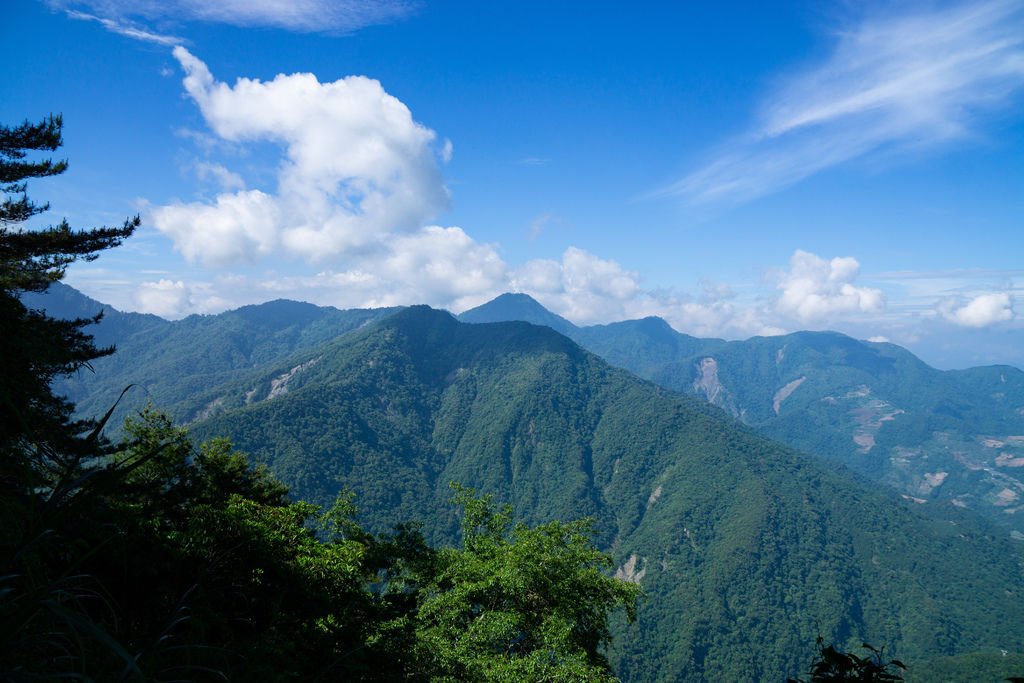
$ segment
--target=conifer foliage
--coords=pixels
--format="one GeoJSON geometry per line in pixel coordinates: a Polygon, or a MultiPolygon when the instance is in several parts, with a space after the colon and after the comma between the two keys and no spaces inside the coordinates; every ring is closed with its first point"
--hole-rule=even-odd
{"type": "Polygon", "coordinates": [[[25,222],[50,208],[48,204],[35,204],[27,195],[27,180],[64,173],[67,161],[29,158],[36,153],[54,151],[61,145],[62,117],[51,116],[38,123],[25,122],[15,127],[0,126],[0,190],[4,195],[0,210],[0,342],[4,370],[0,375],[0,455],[6,483],[14,474],[11,469],[32,467],[36,486],[46,486],[71,477],[95,440],[84,435],[94,424],[72,420],[72,405],[49,390],[53,379],[87,366],[90,361],[113,352],[112,348],[97,348],[83,328],[100,317],[65,321],[25,307],[19,298],[25,292],[41,292],[64,276],[66,268],[77,260],[94,260],[99,252],[119,244],[138,227],[139,217],[128,218],[122,226],[75,230],[64,220],[55,225],[33,230],[25,222]]]}

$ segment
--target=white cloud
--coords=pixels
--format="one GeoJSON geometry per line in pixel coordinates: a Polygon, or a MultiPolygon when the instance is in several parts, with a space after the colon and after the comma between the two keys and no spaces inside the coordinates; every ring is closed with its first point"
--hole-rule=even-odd
{"type": "Polygon", "coordinates": [[[888,343],[891,341],[886,337],[881,335],[877,335],[868,338],[867,341],[873,343],[888,343]]]}
{"type": "MultiPolygon", "coordinates": [[[[180,46],[174,53],[185,72],[184,85],[216,140],[200,149],[207,158],[193,166],[198,178],[216,186],[212,200],[182,202],[151,208],[149,223],[170,239],[186,260],[219,271],[210,283],[188,277],[140,283],[135,294],[136,307],[168,317],[219,310],[282,296],[345,308],[425,303],[459,312],[507,291],[523,291],[579,325],[658,315],[680,330],[694,335],[737,337],[783,333],[794,320],[804,325],[855,313],[862,318],[880,313],[886,305],[881,291],[856,284],[860,264],[853,258],[824,259],[798,250],[778,282],[777,297],[752,287],[702,281],[696,297],[677,290],[646,290],[638,274],[619,263],[571,245],[558,257],[511,265],[504,261],[497,245],[478,242],[462,228],[431,225],[431,219],[447,205],[448,195],[439,166],[452,147],[414,119],[405,104],[386,93],[378,81],[354,76],[323,84],[312,74],[280,75],[269,81],[241,78],[231,85],[216,80],[203,62],[180,46]],[[270,142],[282,149],[273,188],[247,187],[241,176],[214,156],[225,156],[224,145],[244,154],[247,146],[270,142]],[[316,264],[316,273],[301,274],[306,262],[316,264]]],[[[541,216],[536,231],[553,217],[541,216]]]]}
{"type": "Polygon", "coordinates": [[[859,25],[837,32],[837,44],[828,60],[788,77],[766,94],[759,119],[750,131],[722,147],[711,162],[658,194],[683,195],[695,201],[744,201],[782,189],[819,171],[870,154],[901,149],[925,148],[972,135],[985,111],[1008,106],[1012,95],[1024,86],[1024,5],[1015,0],[988,0],[964,3],[912,14],[868,18],[859,25]]]}
{"type": "Polygon", "coordinates": [[[232,283],[235,289],[248,292],[261,289],[274,292],[276,296],[288,296],[341,307],[385,306],[424,303],[458,312],[483,303],[503,292],[518,291],[532,295],[554,311],[579,323],[605,322],[630,317],[648,303],[635,274],[623,269],[614,261],[604,260],[576,247],[568,247],[560,259],[535,259],[513,269],[502,259],[494,246],[477,242],[458,227],[428,226],[413,234],[397,236],[376,252],[364,254],[352,268],[324,270],[312,276],[271,278],[260,282],[232,283]]]}
{"type": "Polygon", "coordinates": [[[245,298],[235,300],[219,295],[214,284],[207,282],[186,283],[185,281],[162,278],[156,281],[141,282],[136,286],[130,310],[153,314],[169,319],[177,319],[193,313],[217,313],[239,305],[254,302],[245,298]]]}
{"type": "Polygon", "coordinates": [[[396,236],[373,251],[365,253],[348,267],[324,269],[312,275],[289,276],[263,275],[256,277],[221,276],[218,291],[231,291],[236,298],[234,305],[260,302],[268,298],[287,297],[344,308],[390,306],[423,303],[458,311],[480,304],[505,290],[507,283],[507,267],[493,246],[476,242],[459,227],[428,226],[415,233],[396,236]]]}
{"type": "Polygon", "coordinates": [[[940,303],[938,309],[941,315],[948,320],[960,326],[979,328],[1014,319],[1013,302],[1008,292],[979,294],[963,305],[955,300],[946,300],[940,303]]]}
{"type": "Polygon", "coordinates": [[[152,222],[155,227],[172,239],[177,249],[190,261],[201,261],[207,264],[221,264],[242,260],[252,260],[275,253],[280,244],[279,209],[276,199],[256,189],[229,194],[220,194],[213,205],[202,203],[174,204],[152,209],[152,222]]]}
{"type": "Polygon", "coordinates": [[[214,180],[222,190],[240,190],[245,189],[245,183],[240,175],[229,170],[220,164],[207,162],[197,162],[195,165],[195,171],[197,176],[201,181],[214,180]]]}
{"type": "Polygon", "coordinates": [[[284,148],[275,190],[245,189],[241,176],[218,163],[205,161],[196,165],[197,175],[229,189],[209,201],[180,202],[151,209],[151,224],[173,241],[176,248],[187,260],[218,268],[244,262],[258,264],[290,257],[318,264],[321,270],[316,276],[271,277],[263,288],[335,305],[366,306],[424,303],[462,310],[512,288],[538,294],[553,302],[556,310],[582,322],[606,321],[623,316],[642,293],[637,275],[581,249],[569,246],[558,260],[536,260],[512,269],[492,245],[478,243],[461,228],[429,225],[429,220],[447,205],[448,195],[438,164],[451,154],[451,142],[437,143],[435,132],[415,122],[406,106],[386,93],[377,81],[357,76],[321,84],[312,74],[281,75],[269,82],[240,78],[233,86],[216,80],[204,63],[180,46],[173,52],[185,71],[184,86],[217,139],[241,146],[262,141],[276,142],[284,148]]]}
{"type": "Polygon", "coordinates": [[[778,285],[781,294],[776,302],[776,309],[781,313],[794,318],[805,324],[839,315],[854,313],[879,313],[885,308],[885,297],[881,290],[865,287],[859,287],[854,284],[859,272],[859,262],[852,257],[834,258],[829,261],[809,252],[798,250],[791,257],[789,271],[783,274],[778,285]]]}
{"type": "MultiPolygon", "coordinates": [[[[406,106],[385,92],[379,81],[357,76],[321,84],[313,74],[280,75],[268,82],[242,78],[232,86],[216,81],[204,63],[179,45],[173,52],[185,71],[184,88],[199,107],[208,125],[220,139],[240,144],[271,141],[284,147],[275,194],[253,190],[219,194],[214,202],[181,203],[153,209],[152,225],[172,238],[176,246],[189,260],[221,265],[281,253],[316,262],[370,247],[395,233],[414,233],[447,205],[448,195],[439,167],[435,132],[415,122],[406,106]]],[[[221,181],[241,182],[237,175],[222,166],[211,166],[221,181]]]]}
{"type": "Polygon", "coordinates": [[[621,318],[630,303],[641,291],[637,274],[623,269],[616,261],[602,259],[577,247],[570,247],[563,253],[561,262],[547,259],[534,259],[516,269],[510,283],[512,289],[534,295],[558,313],[576,322],[601,322],[621,318]]]}
{"type": "Polygon", "coordinates": [[[151,32],[130,28],[137,20],[158,21],[202,21],[249,27],[272,27],[301,32],[349,33],[368,26],[391,22],[407,16],[414,12],[419,3],[406,0],[55,0],[46,0],[51,7],[81,14],[80,7],[97,16],[109,30],[138,38],[149,39],[146,35],[133,35],[127,32],[133,30],[153,36],[151,32]]]}
{"type": "Polygon", "coordinates": [[[613,260],[607,260],[575,247],[570,247],[563,254],[561,260],[545,259],[530,260],[511,271],[508,289],[530,294],[552,311],[578,324],[595,324],[654,316],[662,317],[678,330],[701,336],[741,336],[782,334],[784,329],[767,321],[769,317],[758,305],[735,300],[737,296],[728,285],[702,282],[703,296],[699,300],[676,290],[650,290],[643,288],[638,274],[623,267],[613,260]]]}
{"type": "Polygon", "coordinates": [[[752,336],[773,336],[787,333],[786,329],[771,322],[770,312],[755,304],[749,303],[738,303],[726,300],[710,301],[701,301],[691,300],[683,295],[653,295],[648,302],[646,315],[658,315],[665,318],[676,329],[698,337],[715,337],[744,338],[752,336]]]}
{"type": "Polygon", "coordinates": [[[135,296],[135,301],[138,311],[145,313],[151,313],[166,318],[177,318],[190,309],[190,292],[183,281],[177,280],[162,279],[154,282],[145,282],[138,286],[135,296]]]}
{"type": "Polygon", "coordinates": [[[389,249],[382,257],[361,262],[359,272],[372,271],[375,288],[372,300],[376,305],[393,305],[424,301],[455,310],[462,310],[481,303],[503,291],[507,280],[507,266],[492,246],[477,243],[459,227],[429,226],[414,234],[397,236],[389,245],[389,249]]]}
{"type": "MultiPolygon", "coordinates": [[[[87,21],[95,21],[109,31],[137,40],[168,46],[177,45],[184,41],[180,38],[172,35],[162,34],[140,27],[127,20],[98,16],[84,12],[70,9],[66,12],[70,18],[87,21]]],[[[51,3],[51,5],[59,5],[62,3],[51,3]]]]}
{"type": "MultiPolygon", "coordinates": [[[[204,63],[180,46],[173,52],[185,71],[184,86],[218,140],[240,146],[270,141],[283,148],[274,190],[246,189],[238,173],[209,160],[196,165],[197,174],[226,188],[212,200],[172,204],[151,209],[152,225],[171,239],[186,260],[218,267],[239,263],[266,264],[302,260],[317,264],[319,273],[309,276],[269,276],[216,285],[213,289],[237,304],[254,302],[263,293],[346,307],[378,306],[423,303],[461,311],[505,291],[523,291],[579,325],[655,315],[663,316],[679,329],[698,335],[746,336],[782,333],[785,316],[805,324],[849,313],[874,314],[885,308],[881,291],[854,285],[860,266],[854,258],[823,259],[798,250],[780,284],[777,302],[741,300],[728,285],[704,282],[699,299],[675,290],[646,290],[637,274],[616,262],[570,245],[558,259],[535,259],[514,267],[504,262],[496,245],[478,243],[461,228],[433,226],[429,222],[449,201],[438,163],[450,154],[450,143],[437,143],[435,132],[415,122],[406,105],[386,93],[379,82],[358,76],[322,84],[311,74],[280,75],[268,82],[243,78],[230,85],[216,80],[204,63]]],[[[149,286],[142,294],[146,308],[171,315],[187,306],[209,308],[212,298],[185,297],[177,288],[149,286]]],[[[537,233],[551,217],[544,215],[535,226],[537,233]]]]}

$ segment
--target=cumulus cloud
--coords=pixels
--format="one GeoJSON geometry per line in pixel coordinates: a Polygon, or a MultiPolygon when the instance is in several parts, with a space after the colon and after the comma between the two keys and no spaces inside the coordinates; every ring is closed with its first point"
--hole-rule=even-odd
{"type": "MultiPolygon", "coordinates": [[[[274,193],[247,189],[219,194],[213,202],[178,203],[153,209],[152,224],[173,239],[176,247],[188,260],[221,265],[238,261],[252,261],[272,253],[284,253],[315,262],[370,246],[393,233],[415,233],[448,204],[448,194],[438,166],[438,154],[445,154],[446,145],[437,150],[435,132],[415,122],[406,105],[385,92],[378,80],[354,76],[323,84],[312,74],[279,75],[270,82],[241,78],[232,86],[216,80],[204,63],[180,45],[173,52],[185,72],[184,86],[214,133],[222,140],[242,144],[270,141],[284,148],[274,193]]],[[[242,179],[221,165],[209,165],[221,181],[226,179],[238,186],[242,179]]]]}
{"type": "Polygon", "coordinates": [[[462,310],[481,303],[501,292],[506,282],[507,267],[493,246],[477,243],[459,227],[428,226],[413,234],[396,236],[384,253],[363,260],[358,268],[332,275],[337,284],[362,290],[365,300],[377,306],[406,304],[413,302],[428,302],[456,310],[462,310]]]}
{"type": "Polygon", "coordinates": [[[628,305],[641,291],[638,274],[623,269],[616,261],[603,259],[577,247],[570,247],[563,253],[561,261],[546,259],[537,259],[527,262],[514,271],[510,284],[513,289],[535,295],[560,314],[577,322],[603,322],[621,317],[628,305]]]}
{"type": "Polygon", "coordinates": [[[263,292],[342,307],[371,307],[424,303],[458,312],[481,304],[503,292],[518,291],[532,295],[554,311],[582,324],[622,319],[642,310],[646,293],[641,290],[636,274],[623,269],[613,261],[601,259],[581,249],[570,247],[557,259],[536,259],[511,268],[501,257],[494,245],[480,244],[459,227],[428,226],[415,233],[397,236],[376,252],[363,255],[352,267],[326,269],[308,276],[266,278],[256,281],[246,280],[231,282],[232,288],[258,301],[268,297],[263,292]]]}
{"type": "Polygon", "coordinates": [[[174,280],[162,278],[156,281],[148,281],[138,284],[134,292],[133,309],[140,312],[154,314],[167,319],[177,319],[193,313],[216,313],[235,306],[254,302],[247,299],[235,301],[218,294],[215,286],[208,282],[187,283],[182,280],[174,280]]]}
{"type": "Polygon", "coordinates": [[[765,95],[759,118],[749,131],[721,147],[708,164],[658,193],[683,196],[695,201],[746,201],[783,188],[827,168],[878,152],[926,148],[975,134],[985,112],[1009,105],[1012,95],[1024,86],[1024,5],[1015,0],[981,0],[897,15],[874,16],[837,32],[837,43],[826,61],[785,77],[765,95]]]}
{"type": "Polygon", "coordinates": [[[207,264],[220,264],[272,254],[280,244],[278,205],[274,198],[258,190],[219,195],[213,205],[203,203],[175,204],[152,209],[153,225],[172,239],[177,249],[190,261],[199,260],[207,264]]]}
{"type": "Polygon", "coordinates": [[[559,259],[533,259],[511,270],[507,289],[528,293],[552,311],[580,325],[595,324],[654,316],[662,317],[676,329],[695,335],[739,337],[782,334],[785,330],[769,321],[771,314],[755,303],[740,301],[728,285],[702,281],[702,296],[695,297],[675,289],[648,289],[643,286],[639,274],[624,268],[614,260],[603,259],[578,247],[569,247],[559,259]]]}
{"type": "Polygon", "coordinates": [[[102,22],[110,30],[136,38],[147,39],[155,34],[135,27],[138,21],[202,21],[249,27],[271,27],[300,32],[349,33],[368,26],[388,23],[406,17],[415,11],[418,3],[405,0],[251,0],[46,0],[51,7],[82,15],[87,12],[102,22]],[[132,35],[131,31],[140,32],[145,35],[132,35]]]}
{"type": "Polygon", "coordinates": [[[535,259],[513,268],[502,259],[496,246],[477,242],[459,227],[428,226],[414,233],[400,235],[345,267],[331,267],[309,275],[287,276],[270,272],[259,275],[219,274],[213,283],[186,283],[168,279],[141,284],[136,295],[135,309],[173,318],[194,312],[212,312],[281,297],[346,308],[388,306],[424,303],[458,312],[480,304],[507,290],[528,293],[548,308],[582,326],[659,315],[678,330],[698,336],[721,336],[732,338],[788,333],[777,304],[797,290],[812,291],[803,310],[842,312],[872,308],[873,290],[854,287],[860,294],[855,298],[845,288],[856,275],[856,264],[847,259],[826,260],[798,251],[784,280],[788,286],[775,301],[740,296],[727,285],[705,281],[696,297],[675,289],[644,289],[638,274],[577,247],[567,248],[559,259],[535,259]]]}
{"type": "Polygon", "coordinates": [[[773,315],[763,307],[749,302],[742,303],[728,300],[714,300],[694,299],[683,294],[660,292],[654,292],[647,296],[640,309],[644,315],[657,315],[667,320],[675,329],[700,337],[717,337],[744,338],[752,336],[772,336],[784,334],[789,330],[772,322],[773,315]]]}
{"type": "Polygon", "coordinates": [[[958,325],[966,327],[979,328],[1014,319],[1013,301],[1009,293],[988,293],[977,295],[965,303],[950,299],[940,303],[938,310],[944,318],[958,325]]]}
{"type": "Polygon", "coordinates": [[[377,252],[364,255],[352,268],[324,270],[313,276],[272,279],[257,285],[283,296],[299,292],[306,298],[341,307],[384,306],[426,303],[458,312],[481,304],[505,291],[518,291],[530,294],[555,311],[580,323],[605,322],[625,317],[642,295],[636,274],[626,271],[613,261],[604,260],[576,247],[567,248],[560,259],[534,259],[513,269],[502,259],[495,246],[478,243],[459,227],[428,226],[415,233],[398,236],[377,252]]]}
{"type": "Polygon", "coordinates": [[[177,318],[190,309],[190,292],[183,281],[177,280],[162,279],[154,282],[145,282],[138,286],[135,296],[135,301],[137,308],[140,312],[153,314],[166,318],[177,318]]]}
{"type": "Polygon", "coordinates": [[[844,314],[859,313],[876,313],[883,310],[886,302],[882,290],[865,287],[859,287],[854,284],[859,272],[859,262],[853,257],[832,258],[828,261],[812,253],[798,250],[791,257],[789,271],[782,274],[778,287],[781,292],[775,307],[780,313],[795,318],[804,324],[844,314]]]}

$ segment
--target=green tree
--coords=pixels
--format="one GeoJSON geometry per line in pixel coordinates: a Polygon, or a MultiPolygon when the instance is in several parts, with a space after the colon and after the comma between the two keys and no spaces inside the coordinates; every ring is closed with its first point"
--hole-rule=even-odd
{"type": "Polygon", "coordinates": [[[38,123],[25,122],[15,127],[0,126],[0,238],[0,355],[5,365],[0,379],[0,486],[7,488],[28,484],[30,488],[53,486],[74,476],[84,458],[94,453],[95,435],[87,435],[95,423],[72,419],[73,406],[62,397],[55,396],[50,388],[53,378],[87,367],[90,361],[113,352],[113,348],[97,348],[82,328],[100,319],[57,320],[23,305],[19,296],[26,292],[40,292],[62,278],[68,266],[78,260],[94,260],[99,252],[119,244],[140,224],[137,216],[126,220],[121,227],[73,230],[64,219],[59,224],[33,230],[25,226],[26,221],[50,208],[48,204],[39,205],[29,200],[26,190],[28,179],[55,175],[66,171],[67,161],[29,160],[29,154],[56,150],[61,144],[62,117],[51,116],[38,123]]]}
{"type": "Polygon", "coordinates": [[[610,639],[607,620],[610,610],[624,608],[630,621],[635,618],[635,604],[641,593],[639,586],[608,577],[609,557],[595,549],[590,539],[591,523],[587,520],[566,523],[552,522],[533,528],[512,522],[510,507],[495,509],[489,495],[479,499],[471,489],[456,487],[455,501],[464,507],[463,548],[439,550],[435,575],[425,583],[418,613],[418,644],[421,661],[428,663],[434,681],[614,681],[602,649],[610,639]]]}
{"type": "Polygon", "coordinates": [[[24,160],[30,151],[55,151],[62,143],[61,134],[62,118],[51,116],[38,123],[25,122],[14,128],[4,126],[0,128],[0,187],[6,196],[0,206],[0,224],[13,224],[22,223],[31,217],[48,209],[50,204],[38,205],[28,199],[26,178],[59,175],[67,169],[67,160],[54,162],[51,158],[33,162],[24,160]]]}
{"type": "Polygon", "coordinates": [[[84,367],[113,349],[98,349],[82,328],[99,318],[60,321],[23,305],[21,298],[25,292],[41,292],[64,275],[66,268],[77,260],[90,260],[130,235],[140,221],[130,217],[121,227],[73,230],[66,221],[40,229],[26,223],[50,207],[32,202],[27,196],[27,180],[63,173],[68,162],[36,157],[37,153],[54,152],[61,144],[62,118],[51,116],[40,122],[0,127],[0,358],[3,364],[0,374],[0,662],[4,663],[3,677],[17,679],[31,669],[49,677],[78,671],[86,653],[102,651],[130,672],[135,662],[97,617],[112,607],[101,578],[81,570],[85,560],[100,551],[94,532],[106,521],[98,511],[96,498],[80,501],[84,481],[110,481],[103,467],[88,467],[100,464],[107,451],[98,435],[99,422],[73,419],[73,405],[51,391],[52,379],[84,367]]]}

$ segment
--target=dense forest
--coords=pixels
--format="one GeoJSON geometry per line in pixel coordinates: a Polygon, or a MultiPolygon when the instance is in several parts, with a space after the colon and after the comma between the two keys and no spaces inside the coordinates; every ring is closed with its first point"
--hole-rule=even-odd
{"type": "Polygon", "coordinates": [[[768,437],[798,449],[833,459],[873,480],[899,491],[919,504],[940,507],[950,504],[977,512],[1018,540],[1024,539],[1024,507],[1020,504],[1024,483],[1019,471],[1024,441],[1024,371],[1006,364],[940,372],[896,344],[858,340],[836,332],[803,332],[733,341],[694,337],[675,331],[665,320],[656,317],[579,327],[551,313],[526,294],[506,294],[459,315],[461,321],[477,323],[522,320],[554,328],[605,360],[668,389],[701,397],[768,437]]]}

